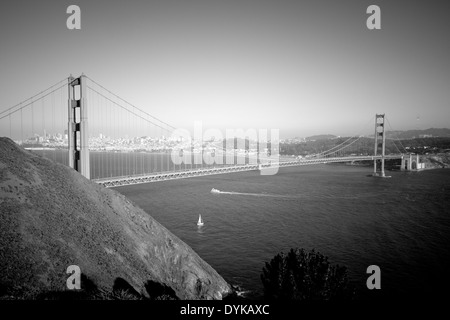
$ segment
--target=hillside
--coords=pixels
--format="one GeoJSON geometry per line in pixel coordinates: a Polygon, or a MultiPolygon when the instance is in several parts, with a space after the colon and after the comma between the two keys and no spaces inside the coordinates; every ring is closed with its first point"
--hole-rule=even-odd
{"type": "MultiPolygon", "coordinates": [[[[386,139],[386,152],[387,154],[404,152],[402,153],[416,153],[421,154],[443,152],[450,148],[450,138],[442,137],[428,137],[426,138],[420,138],[399,140],[395,139],[386,139]]],[[[307,156],[305,155],[315,154],[338,147],[350,139],[350,137],[339,137],[339,138],[323,140],[301,142],[289,143],[280,143],[280,155],[296,155],[307,156]]],[[[349,155],[353,153],[360,154],[365,154],[369,155],[373,153],[374,142],[373,138],[361,137],[356,144],[351,139],[349,145],[345,150],[345,154],[349,155]]]]}
{"type": "Polygon", "coordinates": [[[386,132],[386,136],[387,138],[398,139],[408,139],[436,137],[450,137],[450,129],[446,128],[428,128],[430,129],[418,130],[395,131],[388,131],[386,132]]]}
{"type": "Polygon", "coordinates": [[[83,275],[82,287],[87,284],[107,293],[117,289],[127,287],[145,297],[155,298],[153,288],[167,288],[162,291],[173,292],[180,299],[220,299],[231,291],[229,286],[219,274],[189,247],[146,213],[116,191],[104,188],[86,179],[74,170],[20,148],[9,138],[0,138],[0,299],[32,299],[45,297],[49,293],[67,293],[66,281],[69,276],[66,272],[68,265],[78,265],[83,275]]]}
{"type": "Polygon", "coordinates": [[[337,136],[329,134],[322,134],[320,135],[316,135],[310,136],[305,138],[305,141],[317,141],[324,140],[333,139],[337,138],[337,136]]]}
{"type": "Polygon", "coordinates": [[[450,168],[450,153],[440,153],[436,154],[429,154],[421,157],[421,161],[425,163],[425,167],[428,169],[437,168],[450,168]]]}

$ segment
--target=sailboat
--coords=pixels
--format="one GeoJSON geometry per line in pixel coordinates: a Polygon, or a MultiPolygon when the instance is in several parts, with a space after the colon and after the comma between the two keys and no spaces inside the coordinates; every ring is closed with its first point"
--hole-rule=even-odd
{"type": "Polygon", "coordinates": [[[197,223],[197,227],[198,226],[200,227],[204,225],[204,223],[201,217],[201,214],[199,214],[199,218],[197,223]]]}

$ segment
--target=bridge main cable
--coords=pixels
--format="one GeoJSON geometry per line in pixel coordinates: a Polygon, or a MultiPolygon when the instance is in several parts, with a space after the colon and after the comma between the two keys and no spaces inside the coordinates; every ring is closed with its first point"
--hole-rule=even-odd
{"type": "Polygon", "coordinates": [[[0,111],[0,120],[5,118],[15,113],[41,99],[60,89],[63,87],[67,86],[67,79],[69,78],[66,78],[62,80],[44,90],[17,104],[9,108],[2,111],[0,111]],[[44,95],[42,95],[43,93],[53,88],[59,84],[64,81],[65,82],[64,84],[53,90],[49,92],[44,95]],[[17,107],[21,107],[17,109],[2,116],[2,114],[3,114],[17,107]],[[41,95],[42,96],[35,100],[34,100],[31,99],[41,95]],[[22,104],[28,101],[33,100],[31,102],[27,103],[28,104],[22,105],[22,104]]]}
{"type": "MultiPolygon", "coordinates": [[[[124,99],[119,96],[106,88],[88,76],[85,77],[87,78],[95,84],[114,96],[122,101],[136,109],[150,117],[156,120],[170,128],[175,130],[178,129],[169,124],[157,118],[143,110],[137,107],[131,103],[124,99]]],[[[95,91],[95,90],[91,88],[91,89],[95,91]]]]}

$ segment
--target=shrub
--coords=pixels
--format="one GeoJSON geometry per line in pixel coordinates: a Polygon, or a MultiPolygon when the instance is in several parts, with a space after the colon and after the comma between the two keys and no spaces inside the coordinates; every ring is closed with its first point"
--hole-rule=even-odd
{"type": "Polygon", "coordinates": [[[266,261],[261,278],[264,288],[264,295],[266,299],[283,300],[342,300],[351,299],[354,294],[354,290],[349,283],[346,267],[335,265],[331,265],[327,257],[313,250],[308,253],[303,249],[291,249],[287,255],[282,252],[278,254],[268,263],[266,261]]]}

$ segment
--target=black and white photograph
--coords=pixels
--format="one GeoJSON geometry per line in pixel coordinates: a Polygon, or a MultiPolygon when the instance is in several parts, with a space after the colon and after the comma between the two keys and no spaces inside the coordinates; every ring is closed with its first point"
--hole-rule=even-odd
{"type": "Polygon", "coordinates": [[[272,319],[302,318],[304,308],[315,311],[401,306],[412,312],[421,306],[444,308],[450,297],[450,85],[450,5],[449,1],[323,0],[231,0],[29,1],[17,0],[0,4],[0,307],[33,312],[33,305],[48,311],[60,306],[143,308],[151,318],[205,319],[250,318],[272,319]]]}

